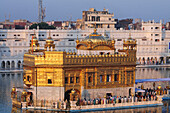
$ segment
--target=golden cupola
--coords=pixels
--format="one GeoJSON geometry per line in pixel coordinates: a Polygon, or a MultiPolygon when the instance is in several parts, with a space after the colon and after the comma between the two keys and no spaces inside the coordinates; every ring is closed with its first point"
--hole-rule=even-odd
{"type": "Polygon", "coordinates": [[[129,38],[125,41],[124,39],[123,44],[123,49],[124,49],[127,50],[125,49],[130,50],[136,50],[136,44],[137,46],[136,41],[136,40],[131,38],[131,34],[129,34],[129,38]]]}
{"type": "Polygon", "coordinates": [[[31,52],[35,52],[39,50],[39,45],[38,40],[34,31],[34,35],[33,35],[31,40],[30,41],[30,47],[29,51],[31,52]]]}
{"type": "Polygon", "coordinates": [[[47,50],[51,51],[51,47],[54,52],[55,46],[54,41],[50,35],[50,30],[49,32],[49,36],[46,41],[45,48],[46,52],[47,50]]]}
{"type": "Polygon", "coordinates": [[[81,41],[77,40],[76,42],[77,44],[76,48],[78,49],[87,50],[115,50],[115,46],[114,48],[115,41],[113,40],[106,39],[105,37],[100,34],[97,33],[97,29],[95,28],[93,33],[86,37],[85,38],[85,39],[81,41]]]}
{"type": "Polygon", "coordinates": [[[88,50],[87,51],[87,53],[94,54],[92,53],[97,53],[94,51],[103,51],[105,50],[110,52],[108,53],[112,53],[113,52],[114,54],[115,46],[115,41],[107,38],[103,36],[102,35],[97,33],[97,29],[95,28],[93,33],[92,33],[86,37],[81,41],[80,41],[77,39],[76,41],[77,45],[76,47],[78,51],[78,54],[82,49],[82,52],[79,53],[87,54],[83,52],[84,51],[88,50]]]}

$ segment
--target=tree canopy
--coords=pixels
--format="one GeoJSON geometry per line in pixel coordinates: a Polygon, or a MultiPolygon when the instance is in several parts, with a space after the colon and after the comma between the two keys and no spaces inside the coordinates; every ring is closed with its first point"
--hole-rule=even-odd
{"type": "Polygon", "coordinates": [[[37,29],[37,26],[39,26],[39,29],[56,29],[52,24],[51,26],[44,22],[42,22],[40,23],[31,25],[30,28],[31,29],[37,29]]]}

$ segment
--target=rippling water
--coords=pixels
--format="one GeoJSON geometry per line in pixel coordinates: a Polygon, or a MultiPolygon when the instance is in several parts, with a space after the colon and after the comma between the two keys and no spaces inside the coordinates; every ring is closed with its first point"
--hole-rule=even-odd
{"type": "MultiPolygon", "coordinates": [[[[0,113],[21,113],[22,111],[18,109],[14,108],[12,108],[12,105],[10,95],[11,90],[13,86],[17,87],[21,87],[23,86],[22,77],[23,74],[21,73],[0,73],[0,113]]],[[[136,78],[139,79],[145,79],[156,78],[169,78],[170,76],[170,67],[168,68],[137,68],[136,75],[137,73],[136,78]]],[[[94,113],[162,113],[167,113],[168,107],[170,110],[170,101],[166,101],[162,103],[164,103],[164,106],[154,107],[141,108],[135,109],[125,109],[121,110],[105,111],[99,111],[94,113]]],[[[35,111],[38,113],[54,113],[56,112],[46,111],[35,111]]],[[[26,113],[34,113],[34,111],[26,111],[26,113]]]]}

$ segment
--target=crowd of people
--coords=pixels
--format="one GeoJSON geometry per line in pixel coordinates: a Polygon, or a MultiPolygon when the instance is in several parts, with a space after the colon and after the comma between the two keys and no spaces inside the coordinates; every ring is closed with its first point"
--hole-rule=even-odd
{"type": "Polygon", "coordinates": [[[133,96],[130,96],[126,97],[125,95],[124,97],[118,96],[120,97],[116,96],[109,96],[105,98],[101,98],[87,99],[86,98],[79,100],[81,99],[78,99],[76,105],[92,105],[105,104],[109,104],[124,103],[129,103],[133,101],[134,102],[148,101],[152,101],[152,100],[156,101],[158,99],[156,95],[152,96],[145,96],[141,97],[143,96],[136,96],[138,95],[131,97],[133,96]]]}
{"type": "Polygon", "coordinates": [[[81,99],[78,99],[76,105],[92,105],[105,104],[109,104],[124,103],[129,103],[133,101],[134,102],[149,101],[154,101],[158,100],[157,94],[158,95],[168,94],[167,93],[167,89],[165,88],[160,90],[150,89],[146,88],[148,89],[143,89],[146,91],[144,92],[136,92],[136,93],[133,97],[131,96],[125,97],[127,96],[121,97],[123,96],[107,96],[104,98],[100,98],[86,99],[86,98],[79,100],[81,99]]]}

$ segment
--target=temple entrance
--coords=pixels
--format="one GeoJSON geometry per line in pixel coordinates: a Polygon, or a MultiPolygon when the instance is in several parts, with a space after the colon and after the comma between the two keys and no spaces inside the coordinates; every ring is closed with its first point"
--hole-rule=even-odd
{"type": "Polygon", "coordinates": [[[80,96],[80,91],[76,89],[71,89],[66,91],[64,96],[64,100],[71,101],[69,100],[73,101],[77,101],[77,100],[80,96]]]}

